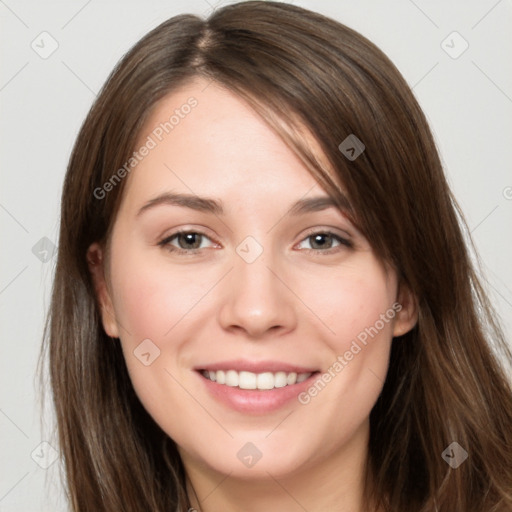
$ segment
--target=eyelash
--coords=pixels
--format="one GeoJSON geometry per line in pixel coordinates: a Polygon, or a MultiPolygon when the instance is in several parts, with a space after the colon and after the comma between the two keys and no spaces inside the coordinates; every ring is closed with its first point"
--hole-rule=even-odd
{"type": "MultiPolygon", "coordinates": [[[[192,256],[201,251],[201,248],[191,249],[183,249],[170,245],[170,242],[177,237],[181,235],[191,234],[195,234],[206,238],[210,238],[205,234],[200,231],[188,230],[180,230],[166,237],[157,244],[172,253],[192,256]]],[[[310,233],[300,241],[302,242],[317,235],[326,235],[331,237],[340,243],[340,246],[330,248],[325,250],[319,249],[302,249],[309,252],[313,252],[319,255],[331,254],[338,251],[343,246],[352,249],[354,244],[350,240],[346,239],[331,231],[327,230],[322,230],[318,231],[314,231],[310,233]]]]}

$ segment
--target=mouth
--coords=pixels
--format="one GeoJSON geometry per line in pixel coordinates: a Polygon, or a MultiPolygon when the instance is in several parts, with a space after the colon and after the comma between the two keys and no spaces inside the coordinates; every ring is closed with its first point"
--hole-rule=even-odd
{"type": "Polygon", "coordinates": [[[273,372],[268,371],[266,372],[256,373],[248,371],[239,371],[232,369],[227,370],[201,370],[200,373],[207,379],[218,384],[245,390],[269,390],[291,386],[309,379],[315,372],[287,372],[283,371],[273,372]]]}
{"type": "Polygon", "coordinates": [[[246,414],[266,414],[279,410],[288,404],[298,403],[297,396],[313,383],[320,371],[311,367],[290,365],[282,362],[253,362],[245,360],[233,361],[196,367],[195,371],[205,387],[207,394],[220,404],[229,409],[246,414]]]}

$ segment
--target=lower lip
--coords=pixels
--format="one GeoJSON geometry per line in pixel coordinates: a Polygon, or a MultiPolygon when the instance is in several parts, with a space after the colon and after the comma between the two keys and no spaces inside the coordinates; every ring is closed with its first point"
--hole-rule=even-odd
{"type": "Polygon", "coordinates": [[[269,390],[246,390],[235,387],[219,384],[205,377],[199,372],[197,372],[198,376],[204,383],[209,393],[222,403],[230,408],[243,413],[262,414],[273,412],[283,407],[292,400],[297,398],[299,394],[307,389],[318,376],[318,372],[313,373],[309,378],[299,383],[269,390]]]}

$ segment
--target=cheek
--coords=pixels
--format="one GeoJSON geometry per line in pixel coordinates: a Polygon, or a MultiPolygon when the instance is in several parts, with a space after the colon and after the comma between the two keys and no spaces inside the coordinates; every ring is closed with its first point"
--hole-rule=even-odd
{"type": "Polygon", "coordinates": [[[326,340],[334,353],[341,354],[350,349],[353,341],[358,340],[362,346],[372,339],[385,339],[391,337],[393,320],[397,313],[393,307],[395,299],[395,285],[392,275],[387,274],[378,262],[372,258],[367,258],[367,261],[361,261],[351,266],[341,266],[336,269],[329,269],[329,275],[310,274],[302,286],[301,296],[306,305],[322,323],[326,340]]]}
{"type": "Polygon", "coordinates": [[[183,334],[193,317],[193,311],[204,293],[201,279],[163,262],[156,262],[140,251],[134,249],[130,250],[128,244],[118,244],[124,248],[122,257],[117,256],[117,263],[110,273],[114,292],[113,301],[125,362],[135,389],[144,404],[151,409],[151,404],[160,399],[154,391],[170,388],[172,394],[172,388],[169,376],[164,370],[176,367],[182,346],[185,344],[188,336],[183,334]]]}
{"type": "Polygon", "coordinates": [[[186,324],[190,313],[209,290],[207,276],[203,279],[200,271],[185,271],[177,265],[168,265],[164,262],[148,262],[143,257],[131,256],[126,258],[118,267],[113,275],[115,287],[114,305],[118,321],[123,325],[126,334],[135,341],[147,338],[154,340],[158,344],[173,334],[172,330],[182,322],[186,324]]]}
{"type": "Polygon", "coordinates": [[[322,301],[317,299],[316,308],[329,312],[330,327],[336,334],[329,333],[324,339],[330,350],[331,355],[318,380],[298,398],[312,416],[324,418],[324,425],[338,425],[343,435],[348,436],[356,430],[367,418],[381,391],[386,377],[392,338],[393,321],[396,315],[395,290],[395,282],[392,275],[385,272],[377,262],[365,263],[364,268],[352,268],[350,272],[342,272],[326,286],[322,301]],[[326,408],[325,403],[335,403],[339,406],[335,408],[326,408]]]}
{"type": "Polygon", "coordinates": [[[171,435],[183,436],[182,428],[185,428],[180,421],[170,421],[170,403],[188,417],[198,413],[193,407],[194,403],[180,385],[184,378],[179,364],[182,350],[193,333],[194,310],[208,289],[203,278],[196,272],[185,272],[178,266],[171,267],[164,262],[149,261],[147,255],[138,255],[136,251],[127,251],[125,257],[118,259],[118,264],[112,274],[112,280],[114,291],[114,307],[118,323],[121,327],[121,344],[129,375],[136,393],[150,415],[171,435]]]}
{"type": "Polygon", "coordinates": [[[324,283],[323,292],[305,295],[305,300],[318,315],[327,327],[322,338],[325,346],[329,348],[329,354],[326,358],[319,378],[298,400],[316,417],[329,416],[325,424],[337,424],[346,433],[353,432],[369,414],[382,389],[386,377],[392,338],[393,321],[396,315],[395,282],[392,274],[388,274],[374,259],[359,266],[343,267],[332,273],[331,279],[321,279],[316,275],[316,281],[324,283]],[[338,403],[340,408],[325,409],[325,403],[338,403]]]}

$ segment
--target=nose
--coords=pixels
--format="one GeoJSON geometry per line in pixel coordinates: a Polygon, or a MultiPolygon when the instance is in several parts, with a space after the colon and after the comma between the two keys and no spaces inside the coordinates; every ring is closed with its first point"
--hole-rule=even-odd
{"type": "Polygon", "coordinates": [[[234,267],[223,283],[223,301],[219,313],[219,321],[222,327],[227,331],[244,333],[246,337],[254,340],[283,334],[292,330],[296,327],[297,315],[293,292],[290,290],[283,267],[270,259],[264,250],[262,255],[250,264],[234,253],[234,267]]]}

